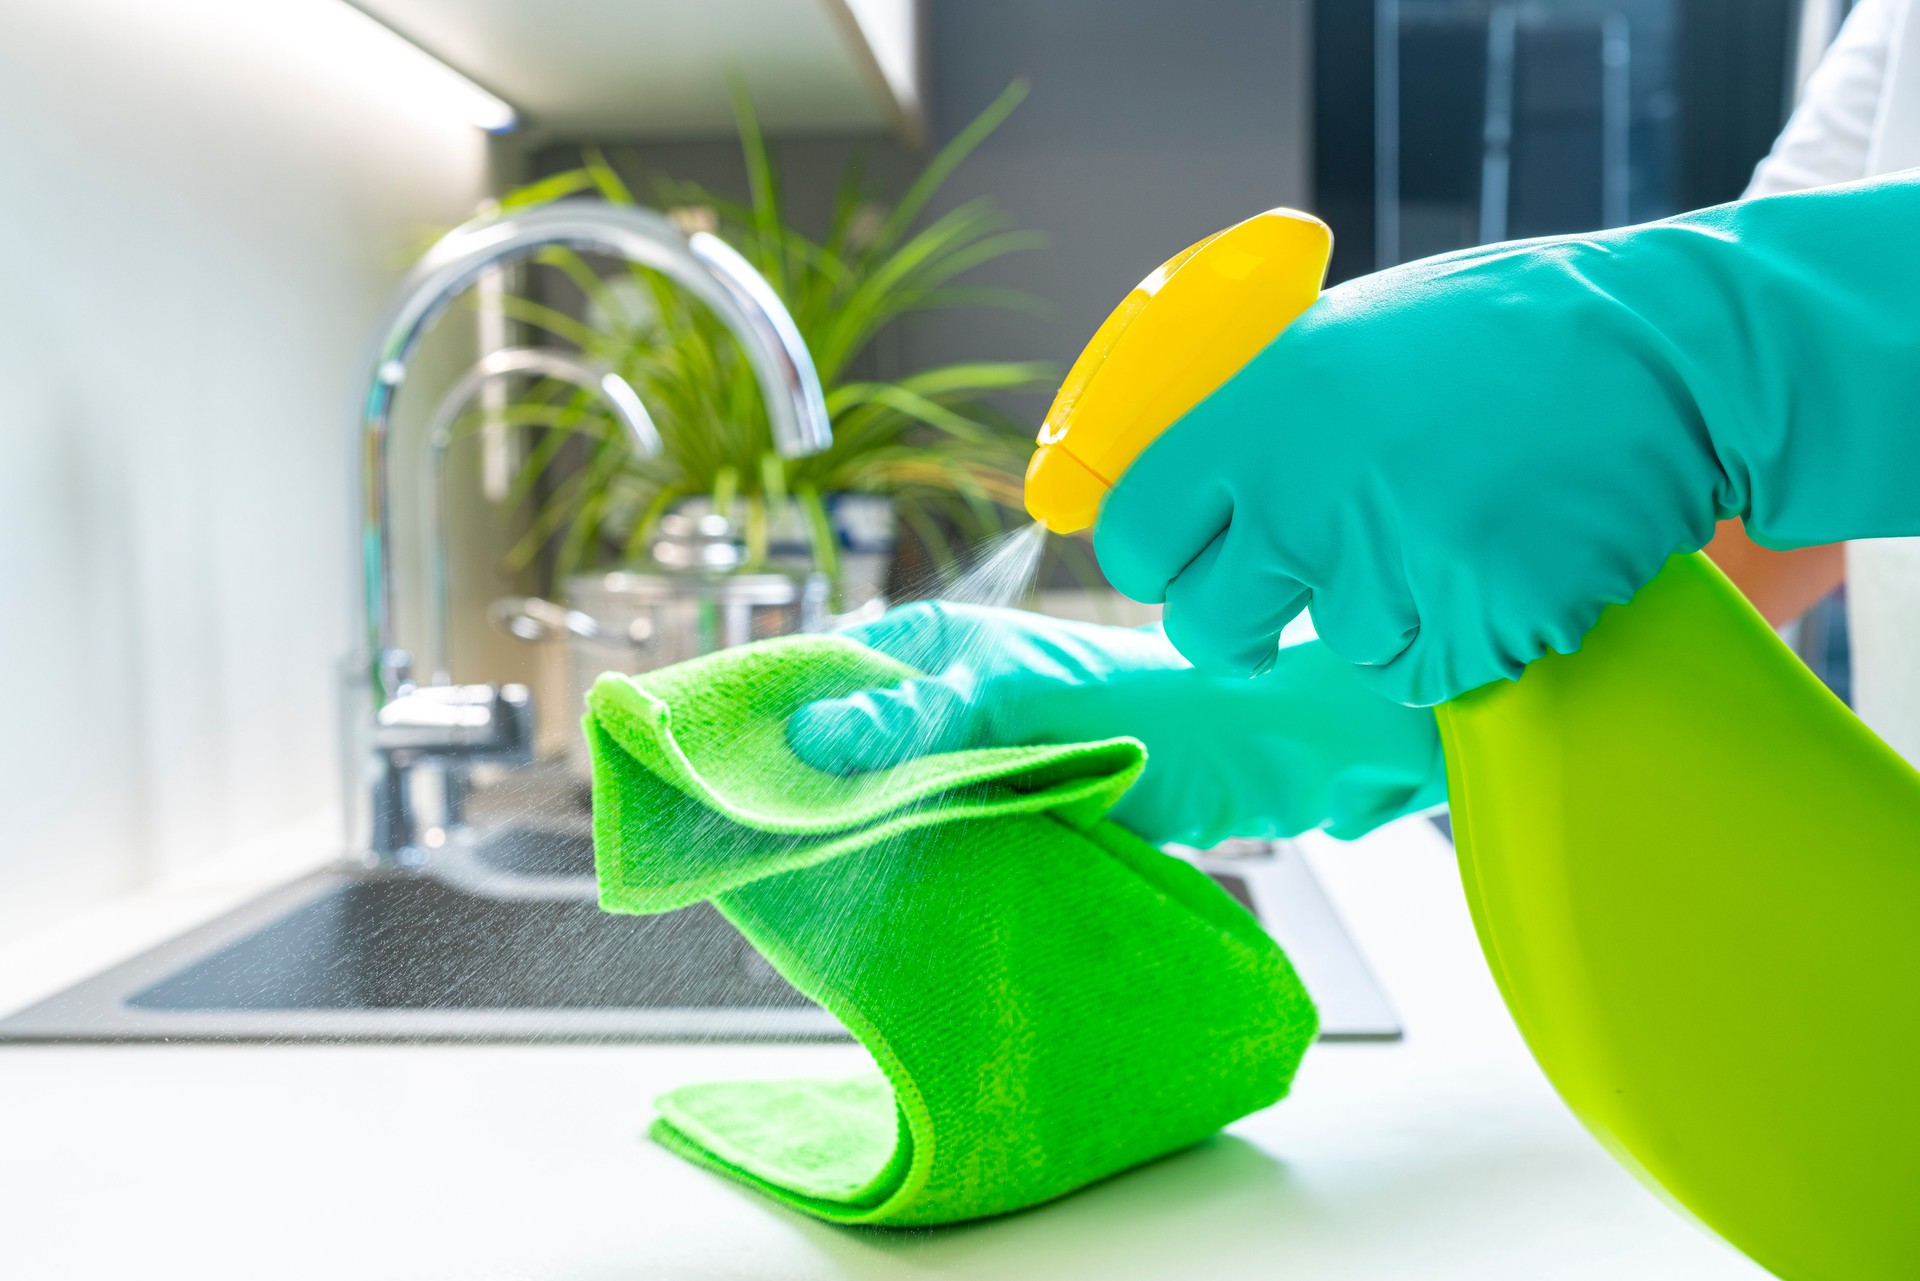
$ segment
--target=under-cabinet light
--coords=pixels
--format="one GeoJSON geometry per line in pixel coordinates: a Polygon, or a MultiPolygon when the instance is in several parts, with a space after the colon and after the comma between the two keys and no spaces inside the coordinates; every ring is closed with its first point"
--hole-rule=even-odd
{"type": "Polygon", "coordinates": [[[339,0],[337,7],[343,15],[341,52],[367,81],[380,81],[389,93],[397,89],[426,109],[459,116],[491,134],[512,131],[519,122],[514,108],[350,0],[339,0]]]}

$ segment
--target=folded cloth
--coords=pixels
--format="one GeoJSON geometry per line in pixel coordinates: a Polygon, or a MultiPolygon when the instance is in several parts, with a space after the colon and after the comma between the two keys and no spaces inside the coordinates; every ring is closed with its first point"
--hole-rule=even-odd
{"type": "Polygon", "coordinates": [[[914,676],[912,670],[844,638],[805,635],[744,646],[636,677],[603,675],[588,698],[597,866],[603,909],[657,914],[709,898],[788,981],[839,1019],[868,1048],[880,1071],[850,1080],[734,1081],[683,1087],[660,1098],[652,1137],[670,1149],[825,1221],[881,1225],[943,1224],[1021,1209],[1198,1141],[1232,1120],[1281,1099],[1317,1027],[1315,1010],[1284,955],[1253,918],[1201,872],[1101,818],[1140,773],[1145,752],[1136,740],[962,751],[917,759],[883,772],[845,777],[810,768],[787,749],[784,722],[802,704],[914,676]]]}

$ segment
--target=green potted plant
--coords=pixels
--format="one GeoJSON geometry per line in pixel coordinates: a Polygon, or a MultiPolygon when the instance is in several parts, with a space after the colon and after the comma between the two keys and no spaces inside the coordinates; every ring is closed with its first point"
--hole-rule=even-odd
{"type": "MultiPolygon", "coordinates": [[[[857,375],[862,355],[887,327],[916,312],[955,307],[1044,308],[1022,292],[965,283],[969,268],[1043,243],[983,196],[928,218],[928,204],[956,166],[1018,106],[1026,87],[1017,81],[952,140],[892,204],[871,198],[858,157],[848,163],[825,235],[813,239],[784,220],[777,172],[748,96],[736,84],[734,101],[751,199],[729,201],[697,185],[656,177],[652,202],[683,222],[723,236],[762,272],[789,308],[815,360],[833,423],[834,445],[821,455],[790,461],[774,451],[757,385],[736,342],[701,305],[664,278],[636,266],[605,274],[572,250],[546,250],[534,260],[569,279],[586,303],[578,315],[522,293],[505,299],[507,315],[626,377],[649,408],[666,446],[661,458],[640,460],[598,402],[561,383],[535,382],[505,409],[508,425],[536,430],[510,495],[528,510],[526,529],[507,557],[516,570],[542,560],[557,585],[578,573],[642,564],[665,516],[688,506],[729,515],[738,523],[747,569],[768,565],[788,528],[802,540],[814,566],[838,582],[840,541],[830,509],[843,494],[884,500],[937,565],[948,566],[975,540],[1000,530],[1006,509],[1018,507],[1032,427],[1008,421],[984,402],[995,393],[1046,387],[1057,375],[1049,365],[1022,360],[937,365],[886,381],[857,375]]],[[[636,203],[629,180],[591,146],[579,166],[512,191],[501,203],[509,208],[580,197],[636,203]]]]}

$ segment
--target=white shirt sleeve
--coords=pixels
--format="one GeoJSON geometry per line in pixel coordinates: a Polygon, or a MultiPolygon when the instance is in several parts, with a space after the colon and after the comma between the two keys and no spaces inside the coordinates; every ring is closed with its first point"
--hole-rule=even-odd
{"type": "Polygon", "coordinates": [[[1860,0],[1807,82],[1805,94],[1765,159],[1757,167],[1744,196],[1753,197],[1854,181],[1869,176],[1868,157],[1887,73],[1889,49],[1903,0],[1860,0]]]}
{"type": "Polygon", "coordinates": [[[1920,167],[1920,18],[1916,18],[1914,0],[1894,0],[1895,13],[1889,24],[1889,50],[1879,114],[1868,155],[1868,167],[1871,174],[1882,174],[1920,167]]]}

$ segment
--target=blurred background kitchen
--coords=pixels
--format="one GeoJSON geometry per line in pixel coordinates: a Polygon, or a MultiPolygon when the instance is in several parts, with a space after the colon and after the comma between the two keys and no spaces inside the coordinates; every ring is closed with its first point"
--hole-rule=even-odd
{"type": "MultiPolygon", "coordinates": [[[[905,591],[990,522],[1061,368],[1142,270],[1206,231],[1276,203],[1316,210],[1338,230],[1334,277],[1480,241],[1637,221],[1737,196],[1845,8],[1844,0],[1207,0],[1171,15],[1152,0],[712,0],[695,6],[637,0],[289,0],[273,5],[80,0],[4,6],[0,349],[6,387],[0,547],[11,604],[3,644],[12,688],[0,783],[11,830],[0,846],[0,934],[11,934],[294,824],[335,822],[339,772],[338,666],[357,640],[351,375],[387,291],[436,234],[502,199],[605,196],[600,177],[760,254],[770,233],[827,242],[849,168],[861,164],[837,233],[851,262],[928,161],[986,111],[1002,116],[937,190],[915,229],[960,210],[949,280],[877,286],[879,308],[827,384],[907,384],[868,403],[892,454],[854,457],[805,492],[833,510],[840,608],[875,590],[905,591]],[[777,234],[734,209],[754,196],[738,133],[748,102],[779,181],[777,234]],[[922,398],[913,376],[959,365],[971,374],[922,398]]],[[[487,619],[501,597],[565,598],[574,576],[644,562],[659,517],[717,489],[780,507],[746,552],[755,562],[813,557],[804,514],[769,489],[745,442],[644,469],[618,459],[604,412],[523,378],[494,380],[458,421],[448,457],[453,678],[563,689],[565,641],[529,645],[487,619]]],[[[437,327],[403,398],[404,439],[461,371],[488,348],[542,344],[627,364],[648,395],[650,305],[631,281],[589,306],[559,267],[524,268],[437,327]]],[[[726,396],[655,409],[670,442],[717,429],[701,413],[758,414],[735,369],[726,396]]],[[[422,650],[421,527],[397,521],[402,639],[422,650]]],[[[1069,592],[1088,575],[1085,556],[1057,555],[1046,582],[1069,592]]],[[[395,492],[415,493],[423,451],[399,448],[395,492]]],[[[1810,651],[1836,670],[1828,609],[1810,651]]],[[[572,731],[572,714],[546,715],[543,751],[572,731]]],[[[797,258],[794,288],[837,269],[797,258]]]]}

